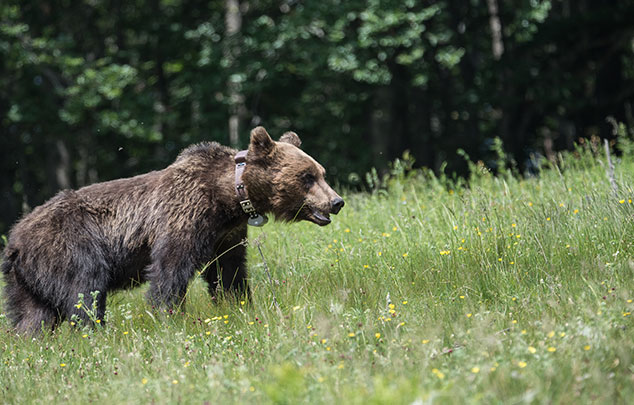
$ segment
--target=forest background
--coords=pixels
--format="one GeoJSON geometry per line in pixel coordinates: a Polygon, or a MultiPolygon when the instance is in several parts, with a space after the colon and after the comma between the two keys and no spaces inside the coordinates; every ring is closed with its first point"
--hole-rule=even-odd
{"type": "Polygon", "coordinates": [[[577,141],[594,137],[614,139],[614,121],[634,129],[634,1],[549,0],[451,0],[431,1],[397,0],[244,1],[162,0],[3,0],[0,7],[0,235],[23,213],[60,190],[164,168],[189,143],[210,140],[245,148],[251,127],[262,124],[275,136],[292,129],[301,135],[305,149],[327,167],[331,181],[350,188],[365,188],[365,173],[375,167],[381,172],[406,150],[417,165],[460,177],[468,165],[457,149],[495,169],[496,145],[502,145],[521,173],[531,173],[543,158],[554,159],[558,151],[572,148],[577,141]]]}

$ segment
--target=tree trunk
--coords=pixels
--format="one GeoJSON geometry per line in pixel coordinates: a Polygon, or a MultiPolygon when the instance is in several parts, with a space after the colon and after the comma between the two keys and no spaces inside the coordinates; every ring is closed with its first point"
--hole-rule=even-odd
{"type": "Polygon", "coordinates": [[[227,82],[230,116],[228,121],[229,133],[229,142],[232,147],[238,147],[239,143],[240,125],[246,112],[244,104],[244,97],[241,91],[241,84],[236,78],[234,70],[235,61],[239,55],[240,49],[237,45],[242,23],[242,18],[239,0],[226,0],[226,12],[225,16],[226,32],[226,47],[224,51],[225,57],[228,61],[228,69],[231,73],[227,82]]]}
{"type": "Polygon", "coordinates": [[[71,164],[70,159],[70,155],[66,146],[63,140],[59,139],[56,142],[56,147],[59,160],[58,161],[56,166],[55,171],[57,186],[60,189],[68,189],[71,187],[70,180],[70,168],[71,164]]]}
{"type": "MultiPolygon", "coordinates": [[[[154,107],[155,111],[155,120],[153,128],[165,139],[168,132],[167,124],[166,113],[171,107],[171,103],[169,91],[169,84],[164,70],[165,56],[162,46],[165,27],[158,21],[154,33],[154,42],[153,46],[155,66],[155,72],[157,77],[158,97],[155,101],[154,107]]],[[[152,4],[155,15],[161,15],[160,0],[154,0],[152,4]]]]}
{"type": "Polygon", "coordinates": [[[489,23],[491,32],[492,40],[492,50],[493,56],[495,60],[499,60],[504,52],[504,46],[502,36],[502,28],[500,19],[498,13],[498,5],[497,0],[487,0],[487,5],[489,13],[489,23]]]}

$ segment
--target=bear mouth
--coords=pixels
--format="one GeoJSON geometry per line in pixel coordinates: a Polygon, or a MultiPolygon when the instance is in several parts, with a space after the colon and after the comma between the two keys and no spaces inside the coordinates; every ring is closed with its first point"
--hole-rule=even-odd
{"type": "Polygon", "coordinates": [[[327,213],[323,213],[316,209],[311,209],[311,210],[308,216],[308,220],[318,225],[323,226],[330,224],[331,220],[329,214],[327,213]]]}

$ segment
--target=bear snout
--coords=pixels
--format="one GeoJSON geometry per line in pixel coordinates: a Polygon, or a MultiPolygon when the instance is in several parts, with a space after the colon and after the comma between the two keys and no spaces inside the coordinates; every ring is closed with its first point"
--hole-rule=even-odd
{"type": "Polygon", "coordinates": [[[345,204],[344,200],[340,197],[338,197],[331,201],[331,208],[330,212],[335,215],[342,209],[345,204]]]}

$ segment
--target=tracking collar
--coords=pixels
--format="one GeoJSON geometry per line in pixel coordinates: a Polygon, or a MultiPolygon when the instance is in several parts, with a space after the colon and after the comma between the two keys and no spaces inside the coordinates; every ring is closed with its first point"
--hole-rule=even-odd
{"type": "Polygon", "coordinates": [[[240,201],[241,208],[249,217],[248,224],[252,226],[260,227],[264,225],[268,222],[268,218],[266,215],[262,215],[257,212],[251,201],[248,197],[248,194],[245,185],[242,180],[242,175],[246,167],[246,159],[248,150],[242,150],[237,153],[234,158],[236,166],[235,169],[235,185],[236,193],[240,201]]]}

